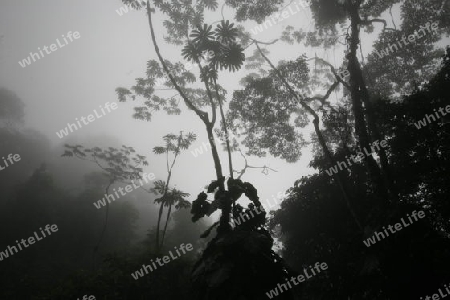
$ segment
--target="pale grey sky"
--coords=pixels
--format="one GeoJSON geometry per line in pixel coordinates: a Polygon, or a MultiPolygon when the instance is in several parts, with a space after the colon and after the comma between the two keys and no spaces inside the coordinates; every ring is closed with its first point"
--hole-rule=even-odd
{"type": "MultiPolygon", "coordinates": [[[[144,11],[132,11],[120,17],[116,11],[124,5],[118,0],[108,1],[2,0],[0,4],[0,85],[16,92],[26,105],[26,125],[41,132],[49,138],[55,146],[70,140],[79,140],[104,134],[117,137],[126,145],[135,147],[138,152],[148,157],[150,165],[145,171],[155,173],[158,179],[166,179],[164,159],[150,153],[153,147],[162,143],[162,136],[168,132],[193,131],[199,136],[191,151],[207,140],[203,125],[193,112],[184,109],[181,116],[168,116],[162,112],[155,115],[152,123],[132,119],[134,103],[118,103],[118,109],[70,134],[68,138],[59,139],[55,133],[77,118],[88,115],[107,102],[118,102],[115,87],[132,87],[135,78],[144,76],[147,60],[156,58],[151,42],[147,18],[144,11]],[[33,52],[53,43],[69,32],[80,32],[80,38],[51,53],[23,68],[17,63],[33,52]]],[[[268,157],[264,159],[249,157],[249,163],[260,166],[265,164],[279,171],[265,176],[258,170],[248,170],[243,179],[252,182],[258,189],[262,201],[292,186],[295,180],[312,172],[307,166],[311,157],[310,151],[305,147],[301,160],[294,164],[288,164],[281,160],[268,157]]],[[[210,152],[196,158],[189,152],[183,153],[175,170],[172,183],[192,194],[199,193],[200,187],[210,182],[215,176],[210,152]]],[[[311,51],[300,45],[291,46],[281,43],[269,47],[271,59],[275,62],[281,59],[294,59],[306,51],[308,56],[317,55],[331,62],[337,67],[342,63],[342,49],[318,50],[311,51]]],[[[302,27],[306,31],[314,27],[308,10],[304,10],[254,37],[258,39],[268,41],[278,37],[281,29],[289,24],[302,27]]],[[[160,47],[166,59],[180,59],[180,49],[162,42],[162,28],[161,14],[156,14],[155,21],[160,47]]],[[[227,88],[229,98],[246,71],[242,70],[233,74],[220,75],[220,83],[227,88]]],[[[234,167],[238,169],[242,168],[242,159],[235,153],[234,167]]],[[[226,155],[221,154],[224,173],[228,173],[226,155]]],[[[209,22],[222,19],[218,14],[205,16],[209,22]]],[[[232,19],[232,12],[225,10],[225,18],[232,19]]],[[[256,22],[248,22],[248,29],[255,27],[256,22]]],[[[370,47],[371,41],[366,41],[362,48],[370,47]]],[[[251,55],[255,47],[251,47],[245,54],[251,55]]]]}

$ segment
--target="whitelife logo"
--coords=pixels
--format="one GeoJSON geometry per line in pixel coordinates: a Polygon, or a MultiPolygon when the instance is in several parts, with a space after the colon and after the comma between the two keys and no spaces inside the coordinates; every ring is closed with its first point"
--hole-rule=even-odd
{"type": "MultiPolygon", "coordinates": [[[[58,132],[56,132],[56,134],[60,139],[68,135],[70,129],[70,132],[74,132],[74,130],[77,130],[82,127],[78,118],[76,118],[76,123],[77,121],[78,126],[74,123],[67,123],[67,127],[66,127],[58,132]]],[[[98,114],[96,109],[94,110],[95,118],[93,114],[88,115],[87,118],[83,117],[83,116],[80,118],[84,125],[89,125],[87,124],[91,123],[96,120],[95,116],[97,119],[98,119],[106,115],[106,113],[101,105],[99,106],[101,109],[102,115],[98,114]]],[[[107,111],[109,114],[111,111],[111,109],[115,111],[118,107],[117,103],[114,102],[110,105],[108,101],[104,107],[107,111]]]]}
{"type": "MultiPolygon", "coordinates": [[[[123,6],[118,9],[116,9],[117,14],[120,16],[122,16],[127,13],[131,11],[137,11],[136,9],[131,6],[125,5],[123,6]]],[[[144,0],[142,4],[145,4],[144,0]]]]}
{"type": "MultiPolygon", "coordinates": [[[[198,147],[192,151],[191,150],[192,155],[196,158],[201,154],[204,154],[203,149],[205,149],[205,153],[209,150],[211,146],[209,142],[208,140],[208,142],[204,142],[202,143],[202,147],[198,147]]],[[[215,137],[214,135],[213,140],[216,145],[217,143],[217,139],[222,143],[226,143],[226,136],[222,137],[215,137]]],[[[239,138],[233,134],[234,133],[228,132],[228,138],[231,143],[234,138],[238,139],[236,138],[239,138]]],[[[243,130],[236,130],[238,135],[244,134],[246,132],[243,130]]]]}
{"type": "MultiPolygon", "coordinates": [[[[89,297],[86,295],[85,294],[81,300],[94,300],[96,299],[95,296],[91,295],[89,297]]],[[[80,298],[77,298],[77,300],[80,300],[80,298]]]]}
{"type": "Polygon", "coordinates": [[[116,11],[119,16],[122,16],[130,11],[134,11],[135,9],[131,7],[127,6],[129,5],[125,5],[116,10],[116,11]]]}
{"type": "Polygon", "coordinates": [[[248,220],[255,218],[254,212],[258,215],[266,211],[264,209],[262,206],[260,210],[259,208],[255,206],[253,209],[249,209],[240,213],[240,215],[236,218],[233,217],[230,221],[229,223],[233,228],[240,225],[248,220]]]}
{"type": "Polygon", "coordinates": [[[20,242],[16,240],[17,246],[19,250],[17,250],[16,246],[10,246],[8,245],[6,250],[2,252],[1,250],[0,252],[0,261],[9,257],[9,255],[13,255],[17,253],[20,250],[23,250],[22,245],[26,248],[36,242],[36,240],[39,241],[46,237],[44,230],[46,231],[48,235],[51,235],[52,231],[54,233],[58,231],[58,227],[54,224],[50,226],[50,225],[47,224],[44,229],[40,228],[39,228],[41,232],[42,237],[40,238],[36,231],[35,233],[34,231],[34,237],[32,236],[27,239],[28,240],[23,239],[20,242]],[[12,253],[14,249],[15,253],[12,253]],[[26,242],[28,241],[28,245],[26,242]]]}
{"type": "Polygon", "coordinates": [[[243,223],[244,223],[248,220],[255,218],[255,214],[258,215],[262,213],[264,213],[274,208],[281,203],[281,200],[285,198],[288,194],[288,193],[277,192],[277,198],[275,198],[273,194],[272,197],[273,201],[274,199],[274,203],[271,203],[267,198],[265,202],[266,203],[261,203],[261,208],[256,207],[256,206],[251,209],[241,212],[237,218],[233,217],[230,221],[229,223],[232,228],[239,226],[243,223]]]}
{"type": "MultiPolygon", "coordinates": [[[[424,119],[420,120],[416,123],[414,123],[417,129],[421,129],[421,128],[426,126],[432,122],[433,121],[434,122],[438,119],[442,118],[441,117],[436,110],[435,108],[434,111],[434,112],[437,118],[437,119],[431,113],[430,115],[426,114],[424,119]]],[[[441,116],[444,117],[448,114],[446,113],[450,113],[450,105],[447,105],[445,108],[445,113],[443,107],[438,108],[439,112],[443,115],[441,116]]]]}
{"type": "MultiPolygon", "coordinates": [[[[93,203],[96,208],[99,209],[102,207],[106,206],[106,201],[111,204],[111,201],[116,201],[114,200],[121,198],[114,187],[114,194],[115,194],[117,198],[116,198],[111,194],[104,194],[105,197],[98,201],[93,203]]],[[[123,192],[124,189],[121,187],[118,188],[119,193],[123,196],[124,196],[128,193],[132,192],[133,190],[143,186],[144,185],[142,181],[143,180],[139,180],[140,185],[139,186],[135,184],[134,180],[132,180],[132,185],[130,184],[126,185],[125,188],[126,193],[123,192]]],[[[155,177],[154,173],[144,173],[142,177],[143,177],[144,180],[147,184],[149,179],[150,181],[155,179],[155,177]]]]}
{"type": "MultiPolygon", "coordinates": [[[[141,269],[131,274],[132,277],[136,280],[142,277],[146,274],[149,274],[148,270],[152,271],[158,269],[155,263],[152,258],[151,260],[151,264],[153,265],[147,265],[143,264],[141,269]]],[[[181,255],[178,248],[176,247],[175,246],[175,250],[178,255],[179,256],[174,256],[171,251],[169,251],[170,257],[169,256],[165,256],[161,259],[162,258],[157,258],[155,259],[158,264],[158,265],[162,267],[163,265],[168,263],[172,260],[174,260],[180,257],[181,255]],[[162,260],[163,262],[160,261],[162,260]]],[[[184,254],[188,253],[186,251],[192,251],[193,249],[193,245],[189,243],[185,246],[184,243],[180,245],[180,249],[184,254]]]]}
{"type": "Polygon", "coordinates": [[[262,24],[254,27],[251,30],[254,35],[256,35],[259,33],[264,31],[264,29],[267,29],[284,20],[289,18],[294,15],[300,12],[301,10],[300,6],[304,9],[310,6],[310,3],[306,1],[298,1],[298,3],[294,3],[295,7],[294,11],[291,6],[292,5],[287,6],[288,10],[283,10],[282,12],[278,12],[276,13],[262,24]]]}
{"type": "Polygon", "coordinates": [[[440,287],[439,290],[438,288],[439,294],[436,293],[431,296],[426,295],[424,299],[424,297],[420,297],[420,300],[439,300],[444,298],[450,295],[450,290],[448,285],[446,284],[444,284],[446,290],[448,294],[443,293],[440,287]]]}
{"type": "Polygon", "coordinates": [[[301,274],[296,277],[292,276],[290,280],[286,278],[286,282],[285,284],[281,284],[279,283],[276,288],[271,290],[268,292],[266,292],[266,295],[271,299],[277,296],[281,293],[283,292],[283,288],[287,291],[293,288],[291,284],[291,282],[296,285],[297,285],[306,280],[313,277],[320,273],[322,271],[324,271],[328,269],[328,267],[326,263],[320,263],[316,262],[314,268],[311,266],[309,268],[312,275],[309,275],[307,270],[306,267],[303,271],[304,275],[301,274]],[[317,274],[314,270],[315,269],[317,272],[317,274]]]}
{"type": "MultiPolygon", "coordinates": [[[[425,30],[426,28],[429,34],[434,33],[432,32],[437,33],[438,26],[438,22],[434,22],[433,24],[430,24],[430,22],[426,22],[425,26],[420,26],[420,29],[407,37],[403,36],[401,40],[405,46],[409,45],[409,43],[405,40],[408,39],[409,42],[413,43],[416,39],[420,39],[424,37],[427,33],[425,30]],[[420,35],[419,32],[423,32],[423,35],[420,35]]],[[[402,48],[403,48],[402,43],[399,42],[401,41],[397,41],[397,44],[391,44],[383,50],[384,49],[380,49],[381,53],[376,50],[374,50],[375,54],[377,54],[380,59],[384,57],[384,56],[388,56],[390,52],[394,53],[395,52],[402,48]]]]}
{"type": "Polygon", "coordinates": [[[346,169],[350,166],[352,165],[350,161],[350,159],[355,163],[360,162],[364,159],[365,155],[369,156],[374,154],[376,153],[374,147],[379,151],[380,149],[380,144],[382,148],[386,148],[388,145],[385,139],[380,142],[377,140],[370,145],[371,151],[370,153],[366,148],[363,148],[363,151],[366,153],[358,152],[356,156],[354,155],[350,155],[350,158],[346,156],[346,160],[348,164],[348,165],[344,162],[338,162],[336,166],[333,166],[327,170],[325,170],[328,175],[331,176],[338,173],[340,168],[340,170],[346,169]]]}
{"type": "MultiPolygon", "coordinates": [[[[380,241],[385,238],[389,236],[388,230],[384,227],[383,226],[383,230],[386,235],[386,236],[381,232],[375,232],[371,237],[366,240],[362,241],[367,247],[369,247],[377,242],[377,240],[380,241]]],[[[401,219],[402,225],[401,223],[397,223],[394,225],[395,229],[394,231],[392,224],[387,226],[389,230],[392,234],[397,232],[404,228],[402,228],[402,226],[407,227],[413,223],[413,222],[409,214],[407,214],[408,220],[409,218],[410,223],[405,223],[404,219],[402,217],[401,219]]],[[[417,216],[421,219],[425,217],[425,212],[420,210],[417,214],[414,210],[411,214],[415,221],[419,220],[417,216]]]]}
{"type": "MultiPolygon", "coordinates": [[[[29,56],[21,61],[18,62],[21,67],[24,68],[32,63],[31,59],[34,62],[36,62],[36,58],[40,59],[44,57],[44,53],[42,51],[40,47],[38,47],[38,49],[39,53],[35,53],[31,52],[29,56]],[[40,53],[41,55],[38,54],[40,53]]],[[[43,50],[45,51],[47,55],[69,44],[70,43],[66,40],[66,36],[63,34],[62,36],[65,43],[66,44],[62,44],[59,39],[59,38],[56,39],[57,45],[55,44],[51,44],[48,48],[47,46],[43,46],[43,50]],[[58,44],[59,48],[57,46],[58,44]]],[[[67,38],[72,42],[75,40],[80,38],[80,33],[76,30],[73,34],[70,30],[67,34],[67,38]]]]}
{"type": "Polygon", "coordinates": [[[13,156],[10,152],[6,160],[3,156],[2,159],[4,164],[4,168],[0,163],[0,171],[5,169],[11,165],[13,165],[15,161],[16,162],[17,162],[21,160],[21,158],[19,154],[14,154],[13,156]],[[7,161],[7,159],[9,161],[9,165],[7,161]],[[13,161],[14,159],[14,162],[13,161]]]}

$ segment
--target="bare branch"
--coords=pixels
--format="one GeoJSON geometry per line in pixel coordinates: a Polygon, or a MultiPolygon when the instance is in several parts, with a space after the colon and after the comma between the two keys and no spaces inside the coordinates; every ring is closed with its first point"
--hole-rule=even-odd
{"type": "Polygon", "coordinates": [[[239,147],[239,151],[241,155],[244,159],[245,163],[244,168],[240,171],[233,170],[233,172],[239,174],[238,178],[236,179],[241,179],[242,175],[243,176],[247,169],[263,169],[263,173],[268,170],[275,172],[279,172],[278,171],[269,167],[268,167],[265,165],[261,167],[257,167],[249,165],[246,157],[242,152],[242,151],[239,147]]]}
{"type": "Polygon", "coordinates": [[[391,30],[393,31],[397,29],[392,28],[388,28],[387,26],[387,22],[383,19],[372,19],[370,20],[366,19],[364,20],[360,20],[359,24],[365,26],[370,25],[374,23],[382,23],[383,25],[383,31],[387,30],[391,30]]]}
{"type": "Polygon", "coordinates": [[[397,30],[397,29],[393,16],[392,11],[393,5],[391,5],[389,11],[393,25],[394,25],[395,30],[397,30]]]}
{"type": "Polygon", "coordinates": [[[270,42],[264,42],[254,39],[250,38],[254,43],[266,45],[271,45],[276,43],[279,39],[276,39],[270,42]]]}

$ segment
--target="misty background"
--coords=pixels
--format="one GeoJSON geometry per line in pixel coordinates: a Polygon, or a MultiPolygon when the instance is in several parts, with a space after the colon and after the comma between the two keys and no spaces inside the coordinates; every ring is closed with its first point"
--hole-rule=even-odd
{"type": "MultiPolygon", "coordinates": [[[[129,274],[159,255],[150,250],[154,245],[159,209],[158,196],[150,192],[158,180],[168,180],[166,155],[155,153],[154,147],[164,146],[166,134],[195,133],[196,139],[187,150],[181,151],[171,174],[171,187],[190,195],[182,198],[192,203],[216,175],[210,148],[206,152],[204,146],[208,141],[203,122],[181,102],[181,115],[169,115],[164,112],[153,113],[151,123],[133,118],[134,109],[140,101],[119,102],[116,88],[134,86],[137,77],[145,76],[147,61],[158,59],[153,47],[145,9],[118,13],[125,4],[121,1],[61,1],[1,0],[0,7],[0,101],[0,157],[18,153],[22,159],[0,172],[0,252],[17,239],[30,237],[41,225],[58,224],[59,232],[0,262],[5,299],[62,299],[68,295],[74,298],[89,294],[101,296],[105,290],[111,291],[111,299],[129,299],[151,295],[160,299],[188,299],[189,279],[193,265],[201,265],[203,251],[214,237],[198,238],[213,224],[220,219],[220,211],[193,224],[190,208],[173,208],[164,245],[166,251],[184,243],[193,243],[195,251],[148,276],[147,285],[132,279],[129,274]],[[106,148],[128,146],[147,159],[148,165],[141,166],[144,173],[154,173],[156,178],[142,189],[133,190],[109,205],[108,227],[104,227],[106,206],[98,209],[92,204],[103,198],[106,190],[126,186],[124,182],[114,182],[110,187],[102,169],[94,163],[71,156],[62,156],[67,144],[106,148]],[[55,134],[80,117],[86,117],[106,104],[116,102],[119,108],[61,138],[55,134]],[[18,63],[40,48],[55,43],[70,31],[80,33],[79,38],[23,68],[18,63]],[[36,298],[32,298],[26,288],[35,290],[36,298]],[[203,148],[203,154],[193,155],[197,148],[203,148]]],[[[323,171],[327,165],[317,142],[312,123],[301,128],[305,140],[299,161],[291,163],[269,154],[265,157],[247,156],[249,164],[258,168],[246,170],[243,180],[252,182],[263,205],[285,192],[284,204],[273,207],[269,227],[275,241],[270,247],[298,270],[322,256],[332,261],[331,254],[349,248],[360,269],[340,275],[333,274],[323,286],[315,281],[306,290],[304,299],[328,299],[338,284],[341,288],[337,299],[350,294],[350,283],[360,275],[375,281],[383,274],[384,278],[402,278],[388,267],[401,256],[401,246],[393,256],[361,251],[352,240],[355,235],[362,244],[350,218],[334,198],[340,192],[323,171]],[[268,173],[258,167],[264,166],[272,169],[268,173]]],[[[427,66],[430,75],[417,85],[424,86],[426,80],[433,81],[428,94],[402,94],[393,88],[385,95],[377,95],[377,101],[390,95],[395,101],[378,101],[374,110],[392,144],[389,157],[401,175],[419,176],[424,165],[431,165],[439,171],[424,173],[425,178],[399,179],[401,204],[428,209],[435,217],[432,225],[421,227],[414,242],[420,243],[420,233],[430,237],[441,257],[448,258],[448,205],[443,199],[446,194],[446,165],[440,161],[448,149],[445,129],[430,126],[419,133],[411,133],[411,139],[426,138],[425,149],[416,149],[409,140],[403,139],[412,130],[402,123],[411,111],[417,120],[426,112],[449,101],[444,79],[449,66],[442,62],[443,50],[434,67],[427,66]]],[[[321,57],[337,67],[345,66],[347,46],[339,42],[327,47],[295,44],[287,46],[279,42],[267,46],[273,63],[297,59],[303,52],[308,58],[321,57]]],[[[382,76],[378,70],[392,66],[382,62],[374,64],[373,53],[384,25],[376,23],[362,37],[358,56],[369,58],[374,74],[369,84],[375,89],[397,77],[412,84],[413,73],[382,76]]],[[[316,17],[308,7],[252,37],[269,43],[280,38],[280,33],[289,26],[301,27],[305,32],[316,30],[316,17]]],[[[362,203],[359,212],[368,211],[367,219],[373,221],[378,211],[364,210],[375,202],[370,186],[365,171],[358,169],[349,172],[350,189],[362,203]]],[[[178,62],[182,46],[165,45],[164,13],[156,13],[153,22],[164,58],[178,62]]],[[[220,84],[227,91],[226,102],[232,101],[234,91],[245,88],[241,79],[253,71],[242,67],[239,71],[220,73],[220,84]]],[[[339,143],[345,130],[335,129],[323,120],[333,152],[341,159],[356,146],[339,143]]],[[[390,27],[402,25],[403,16],[400,4],[394,1],[391,9],[381,14],[390,27]]],[[[224,18],[233,22],[236,11],[228,6],[222,9],[205,13],[205,22],[213,23],[224,18]]],[[[351,94],[345,89],[337,89],[329,98],[330,104],[349,108],[350,103],[342,100],[351,94]]],[[[449,45],[448,24],[443,24],[440,38],[429,43],[442,49],[449,45]]],[[[219,152],[224,174],[228,174],[227,153],[221,144],[219,152]]],[[[238,23],[249,33],[259,24],[251,18],[238,23]]],[[[246,162],[238,153],[233,152],[234,170],[241,170],[246,162]]],[[[438,269],[422,292],[443,281],[438,269]]],[[[324,94],[326,90],[322,84],[310,84],[311,95],[324,94]]],[[[388,284],[366,297],[385,296],[381,291],[398,290],[388,284]]],[[[293,5],[293,1],[277,1],[268,5],[278,5],[280,9],[293,5]]],[[[334,270],[349,270],[355,265],[338,262],[334,270]]],[[[398,218],[408,211],[403,207],[388,217],[398,218]]],[[[364,238],[377,227],[372,224],[363,229],[364,238]]],[[[416,260],[426,256],[425,251],[408,256],[416,260]]],[[[322,67],[308,60],[309,71],[322,67]]],[[[244,51],[247,58],[255,54],[250,47],[244,51]]],[[[165,210],[160,221],[164,227],[167,215],[165,210]]],[[[166,97],[176,93],[172,91],[161,91],[166,97]]],[[[365,294],[359,290],[351,300],[365,294]]],[[[404,280],[405,285],[421,280],[404,280]]],[[[415,267],[403,261],[405,269],[415,267]]],[[[402,63],[398,62],[393,68],[402,69],[402,63]]],[[[424,263],[422,269],[434,269],[424,263]]]]}

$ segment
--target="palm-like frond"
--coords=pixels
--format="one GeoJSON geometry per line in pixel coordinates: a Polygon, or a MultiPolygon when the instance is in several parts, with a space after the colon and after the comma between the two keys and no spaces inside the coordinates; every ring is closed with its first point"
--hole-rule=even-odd
{"type": "Polygon", "coordinates": [[[153,148],[153,153],[158,154],[162,154],[166,152],[166,149],[165,148],[160,146],[157,146],[153,148]]]}
{"type": "Polygon", "coordinates": [[[201,81],[204,82],[209,82],[212,80],[217,80],[218,76],[218,74],[217,69],[211,66],[205,66],[203,69],[203,74],[200,75],[201,81]]]}
{"type": "Polygon", "coordinates": [[[163,137],[163,138],[166,142],[170,142],[176,140],[177,138],[177,136],[176,135],[171,133],[172,134],[168,134],[163,137]]]}
{"type": "MultiPolygon", "coordinates": [[[[153,193],[158,194],[164,194],[165,186],[165,181],[160,180],[156,180],[154,183],[154,187],[150,189],[153,193]]],[[[156,203],[156,200],[155,201],[156,203]]]]}
{"type": "Polygon", "coordinates": [[[190,195],[189,193],[181,192],[183,191],[173,188],[170,193],[175,197],[175,198],[180,199],[187,197],[191,196],[190,195]]]}
{"type": "Polygon", "coordinates": [[[235,28],[233,23],[230,24],[229,20],[226,21],[222,20],[222,21],[217,27],[215,30],[216,39],[221,42],[224,43],[230,43],[235,41],[238,35],[238,31],[237,28],[235,28]]]}
{"type": "Polygon", "coordinates": [[[183,58],[189,61],[195,62],[201,59],[201,52],[202,52],[199,46],[196,44],[190,42],[186,44],[182,51],[182,54],[183,58]]]}
{"type": "Polygon", "coordinates": [[[159,197],[161,198],[156,198],[154,201],[154,203],[162,203],[164,199],[164,197],[159,197]]]}
{"type": "Polygon", "coordinates": [[[191,203],[189,201],[182,199],[184,200],[180,200],[175,206],[176,209],[186,209],[191,207],[191,203]]]}
{"type": "Polygon", "coordinates": [[[217,9],[218,7],[219,6],[217,1],[215,0],[201,0],[201,1],[205,6],[208,9],[213,11],[217,9]]]}
{"type": "Polygon", "coordinates": [[[186,150],[187,149],[188,149],[191,144],[196,140],[196,136],[194,133],[190,132],[187,135],[180,140],[179,145],[180,149],[186,150]]]}
{"type": "Polygon", "coordinates": [[[198,26],[195,30],[194,29],[190,35],[190,36],[193,40],[193,43],[203,45],[205,42],[210,41],[214,39],[214,32],[212,32],[212,25],[210,25],[204,24],[203,27],[198,26]]]}
{"type": "Polygon", "coordinates": [[[162,200],[164,206],[167,207],[174,205],[177,201],[175,197],[169,192],[167,193],[163,200],[163,202],[162,200]]]}
{"type": "Polygon", "coordinates": [[[216,67],[220,67],[220,69],[227,69],[230,71],[234,72],[242,67],[243,63],[245,60],[245,55],[241,46],[234,42],[224,47],[224,48],[219,55],[214,56],[214,63],[216,67]]]}

